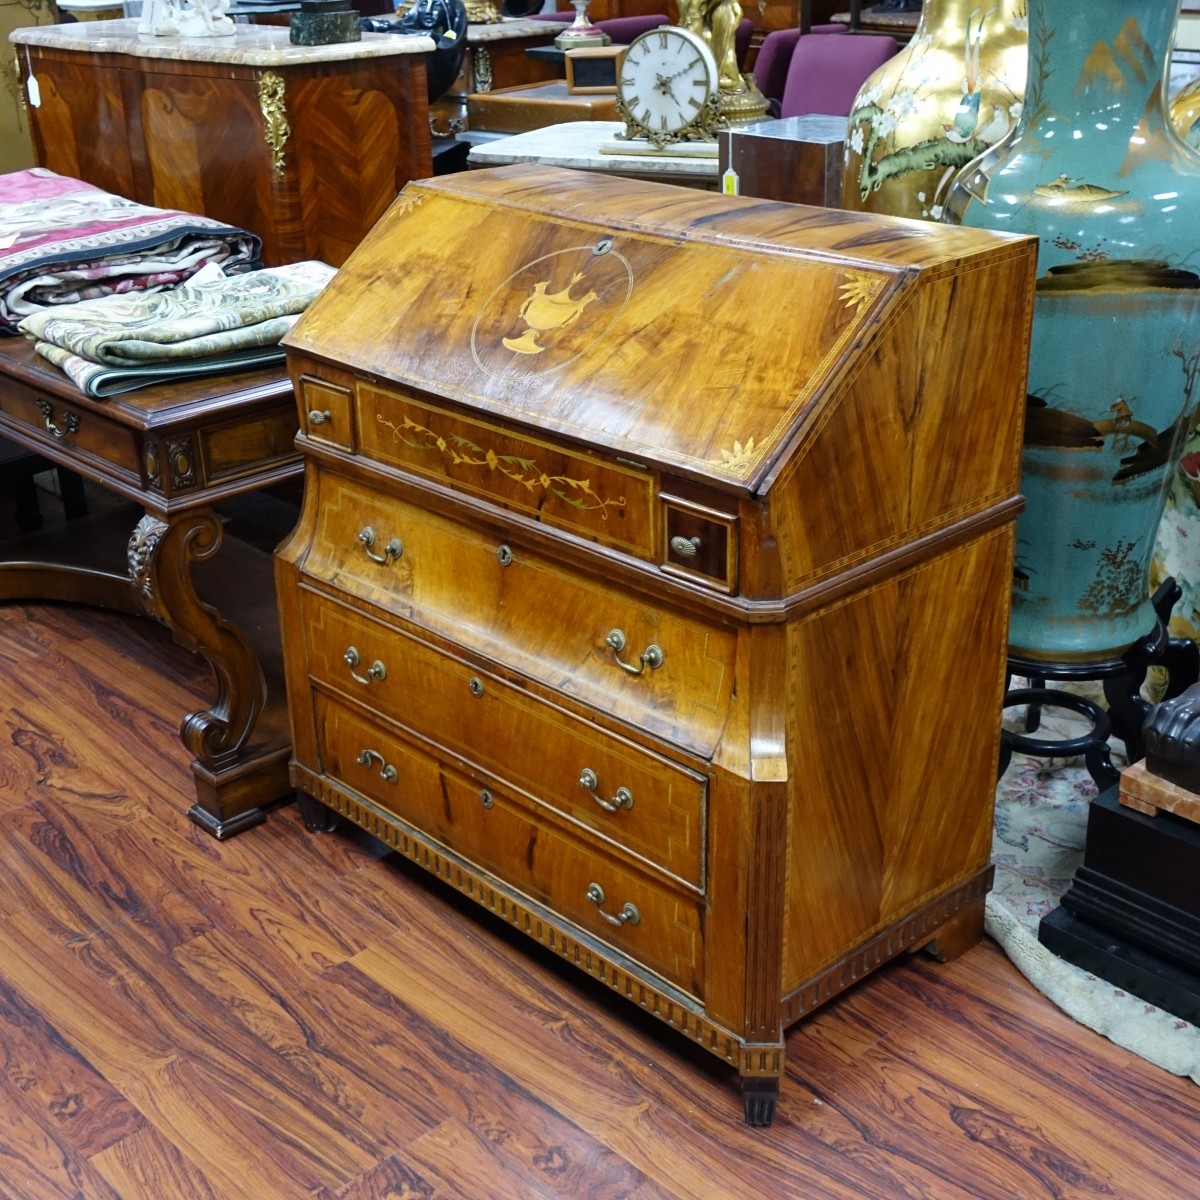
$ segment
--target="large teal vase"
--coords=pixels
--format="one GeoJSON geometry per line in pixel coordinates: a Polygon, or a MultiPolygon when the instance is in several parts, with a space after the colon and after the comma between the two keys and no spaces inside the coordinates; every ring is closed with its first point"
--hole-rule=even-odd
{"type": "Polygon", "coordinates": [[[1010,653],[1050,665],[1110,661],[1155,627],[1148,572],[1167,492],[1196,416],[1200,343],[1200,158],[1173,131],[1164,106],[1163,83],[1178,16],[1178,0],[1029,0],[1029,77],[1022,115],[1012,135],[961,170],[950,188],[946,221],[1041,236],[1021,474],[1027,507],[1019,521],[1010,638],[1010,653]]]}

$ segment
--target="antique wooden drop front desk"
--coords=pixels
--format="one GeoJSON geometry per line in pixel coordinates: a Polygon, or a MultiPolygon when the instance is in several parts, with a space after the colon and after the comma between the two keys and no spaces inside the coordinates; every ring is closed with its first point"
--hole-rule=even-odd
{"type": "Polygon", "coordinates": [[[977,231],[758,201],[542,167],[508,167],[410,184],[287,339],[308,473],[301,521],[276,558],[294,741],[293,777],[313,829],[344,815],[738,1069],[748,1121],[771,1121],[783,1072],[785,1027],[895,954],[931,944],[951,956],[978,938],[987,886],[1014,528],[1035,242],[977,231]]]}

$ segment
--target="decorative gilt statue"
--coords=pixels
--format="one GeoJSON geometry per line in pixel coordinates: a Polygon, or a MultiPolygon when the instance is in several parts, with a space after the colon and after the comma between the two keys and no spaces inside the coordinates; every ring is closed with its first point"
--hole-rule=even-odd
{"type": "Polygon", "coordinates": [[[759,119],[766,113],[767,101],[758,90],[752,75],[744,75],[740,72],[736,56],[735,35],[743,16],[740,0],[679,0],[679,25],[703,37],[710,47],[719,69],[719,102],[721,114],[727,122],[740,122],[759,119]]]}

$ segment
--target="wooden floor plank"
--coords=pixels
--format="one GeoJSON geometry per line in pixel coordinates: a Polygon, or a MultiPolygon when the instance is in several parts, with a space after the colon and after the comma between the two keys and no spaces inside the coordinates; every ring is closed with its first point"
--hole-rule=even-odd
{"type": "Polygon", "coordinates": [[[147,1126],[122,1139],[104,1151],[91,1157],[91,1164],[122,1200],[226,1200],[194,1164],[186,1159],[177,1146],[152,1127],[147,1126]]]}
{"type": "Polygon", "coordinates": [[[943,966],[914,957],[885,968],[790,1031],[781,1111],[769,1130],[745,1127],[731,1070],[430,878],[360,837],[308,834],[293,805],[237,839],[219,843],[186,819],[193,783],[176,731],[180,715],[205,701],[208,669],[153,623],[59,606],[0,607],[0,669],[17,704],[0,712],[0,1200],[464,1200],[747,1200],[1180,1200],[1195,1193],[1200,1092],[1077,1025],[1044,1000],[990,942],[943,966]]]}

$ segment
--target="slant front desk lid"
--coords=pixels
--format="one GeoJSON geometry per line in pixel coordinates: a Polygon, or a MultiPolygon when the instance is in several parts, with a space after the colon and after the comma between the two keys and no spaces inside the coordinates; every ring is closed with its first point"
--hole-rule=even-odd
{"type": "MultiPolygon", "coordinates": [[[[1030,257],[1030,239],[855,213],[780,204],[555,168],[522,165],[411,182],[288,336],[285,345],[404,389],[463,404],[498,421],[519,423],[740,492],[763,491],[785,454],[837,404],[840,389],[871,359],[904,357],[910,350],[888,334],[923,286],[1009,256],[1030,257]]],[[[987,363],[963,361],[963,374],[986,371],[987,363]]]]}

